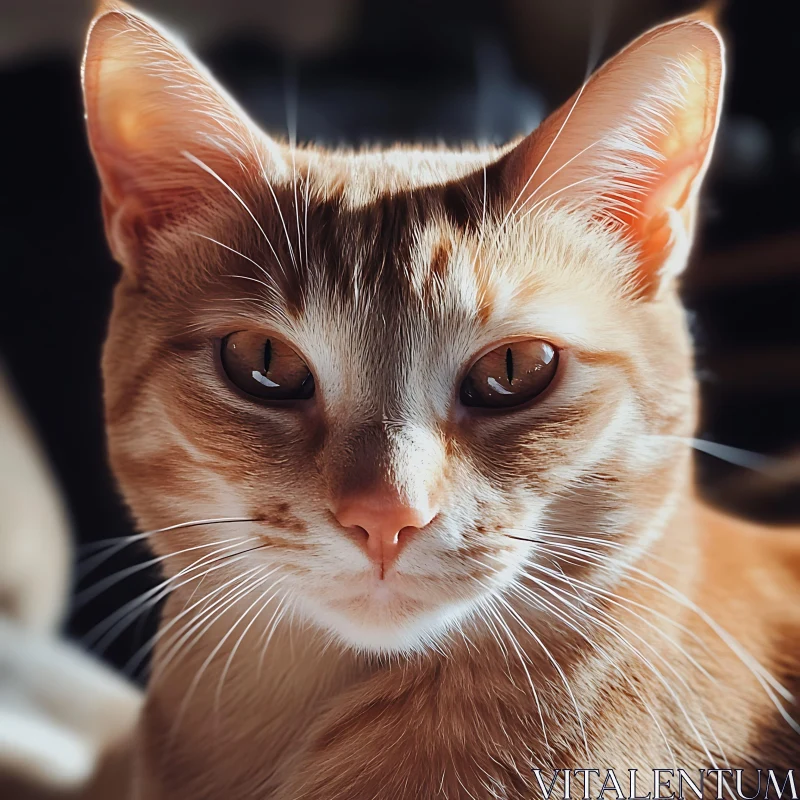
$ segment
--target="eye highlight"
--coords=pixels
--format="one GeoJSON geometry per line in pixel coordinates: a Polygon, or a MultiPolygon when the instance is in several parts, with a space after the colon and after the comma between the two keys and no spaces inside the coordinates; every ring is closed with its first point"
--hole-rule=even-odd
{"type": "Polygon", "coordinates": [[[557,371],[558,353],[552,345],[542,340],[531,339],[504,344],[485,354],[472,365],[460,388],[460,400],[464,406],[497,409],[511,408],[522,404],[537,396],[549,386],[557,371]]]}
{"type": "Polygon", "coordinates": [[[245,394],[264,401],[308,400],[314,395],[315,387],[313,375],[304,361],[292,348],[280,339],[252,331],[240,331],[229,334],[222,340],[220,353],[222,366],[229,380],[245,394]]]}

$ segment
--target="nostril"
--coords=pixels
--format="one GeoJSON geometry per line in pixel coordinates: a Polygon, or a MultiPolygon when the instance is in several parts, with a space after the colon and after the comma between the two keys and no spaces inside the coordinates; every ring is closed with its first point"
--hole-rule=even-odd
{"type": "Polygon", "coordinates": [[[425,529],[434,522],[438,514],[434,513],[433,515],[421,517],[412,524],[407,525],[401,528],[397,534],[397,538],[398,542],[402,543],[425,529]]]}
{"type": "Polygon", "coordinates": [[[369,539],[369,532],[364,528],[357,525],[351,525],[343,527],[346,534],[355,541],[355,542],[361,546],[366,546],[369,539]]]}
{"type": "Polygon", "coordinates": [[[402,528],[396,534],[394,543],[398,549],[399,549],[407,545],[412,538],[421,531],[421,528],[414,525],[410,525],[402,528]]]}

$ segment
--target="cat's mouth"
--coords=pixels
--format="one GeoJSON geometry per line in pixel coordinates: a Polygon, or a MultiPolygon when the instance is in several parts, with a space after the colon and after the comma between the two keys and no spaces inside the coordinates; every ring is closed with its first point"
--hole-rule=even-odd
{"type": "Polygon", "coordinates": [[[401,573],[393,568],[386,570],[374,566],[370,570],[366,571],[357,579],[352,580],[345,591],[331,601],[331,605],[344,609],[351,606],[380,608],[386,606],[406,606],[411,603],[421,608],[419,581],[401,573]]]}

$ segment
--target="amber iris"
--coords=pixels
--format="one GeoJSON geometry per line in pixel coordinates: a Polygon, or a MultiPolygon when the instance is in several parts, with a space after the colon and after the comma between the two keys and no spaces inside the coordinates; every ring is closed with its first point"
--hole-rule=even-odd
{"type": "Polygon", "coordinates": [[[221,342],[221,362],[228,379],[245,394],[264,401],[306,400],[312,397],[315,389],[314,377],[304,360],[288,345],[280,339],[252,331],[238,331],[226,336],[221,342]]]}
{"type": "Polygon", "coordinates": [[[558,354],[555,348],[546,341],[534,339],[506,343],[485,354],[473,364],[461,386],[460,399],[465,406],[495,409],[503,409],[522,405],[542,393],[551,383],[555,375],[558,362],[558,354]]]}

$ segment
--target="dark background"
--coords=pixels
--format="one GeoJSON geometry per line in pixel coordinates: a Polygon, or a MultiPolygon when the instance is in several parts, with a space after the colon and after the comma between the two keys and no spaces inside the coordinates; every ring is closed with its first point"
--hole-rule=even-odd
{"type": "MultiPolygon", "coordinates": [[[[165,0],[143,4],[183,33],[229,89],[271,133],[284,136],[295,107],[298,139],[351,144],[400,141],[503,141],[530,130],[579,86],[592,52],[606,56],[649,25],[697,6],[680,0],[410,0],[377,2],[373,0],[165,0]]],[[[683,292],[693,314],[703,401],[702,438],[779,458],[756,471],[698,454],[700,484],[708,499],[738,513],[772,522],[800,521],[800,63],[800,33],[790,0],[731,0],[720,14],[729,47],[726,111],[704,201],[704,223],[683,292]]],[[[97,182],[84,136],[78,69],[80,44],[91,9],[83,0],[0,0],[0,278],[0,352],[41,436],[65,492],[79,545],[132,532],[107,467],[104,449],[99,358],[116,270],[103,239],[97,182]]],[[[78,639],[125,602],[152,586],[158,575],[149,569],[130,575],[70,615],[68,632],[78,639]]],[[[124,631],[104,654],[121,667],[152,632],[156,614],[124,631]]],[[[130,548],[85,578],[79,589],[148,557],[143,549],[130,548]]]]}

